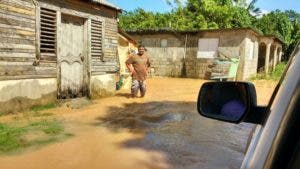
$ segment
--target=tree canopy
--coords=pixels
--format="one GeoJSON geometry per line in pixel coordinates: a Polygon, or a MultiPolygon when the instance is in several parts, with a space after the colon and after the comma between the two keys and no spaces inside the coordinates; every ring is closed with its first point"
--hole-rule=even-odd
{"type": "Polygon", "coordinates": [[[179,30],[183,31],[192,30],[228,28],[252,28],[266,35],[274,35],[281,39],[285,43],[284,50],[286,56],[290,54],[294,46],[300,39],[300,14],[292,10],[282,11],[276,10],[264,15],[261,15],[261,10],[254,5],[257,0],[251,0],[249,4],[247,0],[187,0],[185,4],[183,5],[181,0],[165,0],[173,7],[172,11],[165,13],[157,13],[144,11],[143,9],[139,8],[133,11],[124,12],[119,16],[120,22],[120,27],[126,30],[164,29],[179,30]]]}

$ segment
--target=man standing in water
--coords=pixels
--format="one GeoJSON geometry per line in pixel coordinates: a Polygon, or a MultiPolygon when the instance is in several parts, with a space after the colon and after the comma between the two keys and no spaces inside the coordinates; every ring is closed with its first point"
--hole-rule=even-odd
{"type": "Polygon", "coordinates": [[[146,50],[144,46],[143,45],[139,45],[138,48],[138,53],[136,54],[131,54],[125,63],[126,63],[126,67],[128,68],[131,73],[132,78],[132,82],[131,91],[132,97],[137,97],[138,92],[140,89],[140,93],[141,97],[144,97],[146,92],[146,79],[148,70],[150,66],[150,63],[149,58],[145,52],[146,50]]]}

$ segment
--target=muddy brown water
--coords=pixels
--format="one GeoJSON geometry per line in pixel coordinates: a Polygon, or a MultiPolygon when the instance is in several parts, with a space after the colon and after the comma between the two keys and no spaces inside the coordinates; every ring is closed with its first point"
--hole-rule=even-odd
{"type": "MultiPolygon", "coordinates": [[[[214,169],[226,169],[239,168],[242,162],[249,133],[254,125],[244,123],[237,125],[211,120],[200,116],[196,110],[196,101],[199,88],[204,81],[195,79],[157,78],[150,78],[148,82],[148,89],[146,98],[128,98],[128,91],[121,91],[115,96],[94,101],[94,104],[78,109],[72,109],[65,107],[47,110],[65,122],[66,130],[75,136],[40,148],[27,149],[20,153],[12,155],[0,156],[1,169],[124,169],[214,169]]],[[[267,104],[276,83],[271,81],[260,81],[255,83],[258,95],[258,104],[267,104]]],[[[9,116],[0,118],[0,122],[10,120],[9,116]]]]}

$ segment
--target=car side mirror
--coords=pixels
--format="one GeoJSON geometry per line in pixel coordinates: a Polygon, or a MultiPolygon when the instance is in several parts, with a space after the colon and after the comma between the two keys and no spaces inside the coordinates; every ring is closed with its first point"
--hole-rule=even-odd
{"type": "Polygon", "coordinates": [[[245,82],[208,82],[203,84],[200,90],[198,97],[197,107],[200,114],[206,117],[223,121],[231,122],[232,123],[249,122],[257,124],[261,123],[264,117],[262,111],[266,109],[257,107],[256,94],[255,86],[251,83],[245,82]],[[257,114],[261,114],[258,117],[257,114]]]}

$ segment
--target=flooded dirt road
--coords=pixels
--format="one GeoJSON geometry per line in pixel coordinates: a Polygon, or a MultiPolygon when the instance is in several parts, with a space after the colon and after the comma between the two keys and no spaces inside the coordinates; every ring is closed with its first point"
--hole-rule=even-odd
{"type": "MultiPolygon", "coordinates": [[[[94,101],[94,104],[78,109],[71,109],[64,107],[47,110],[65,122],[66,130],[75,136],[43,147],[27,149],[20,153],[0,156],[1,169],[107,169],[211,169],[232,169],[237,168],[241,165],[249,133],[253,126],[245,123],[237,125],[211,120],[200,116],[196,109],[196,101],[199,88],[204,81],[195,79],[150,78],[148,82],[148,92],[146,98],[129,98],[128,91],[121,91],[115,96],[94,101]]],[[[259,104],[267,104],[276,83],[271,81],[261,81],[256,83],[259,104]]]]}

